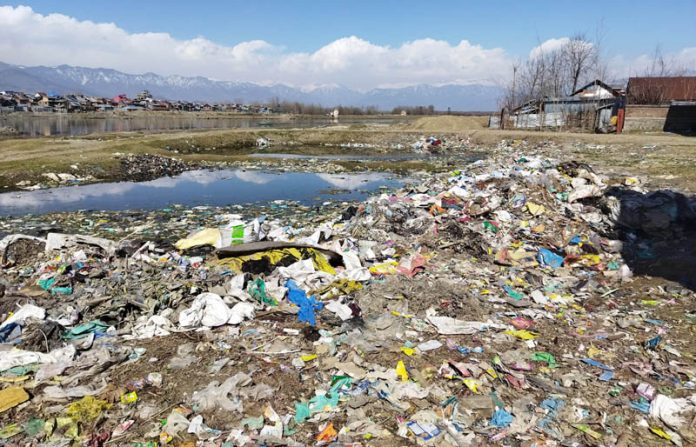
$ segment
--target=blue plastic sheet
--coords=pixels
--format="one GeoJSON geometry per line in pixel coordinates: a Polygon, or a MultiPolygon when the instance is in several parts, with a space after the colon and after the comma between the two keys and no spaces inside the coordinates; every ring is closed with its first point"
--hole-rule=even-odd
{"type": "Polygon", "coordinates": [[[564,257],[559,255],[548,249],[544,248],[539,248],[537,255],[537,261],[543,266],[548,266],[554,268],[559,268],[563,266],[564,257]]]}
{"type": "Polygon", "coordinates": [[[582,362],[588,365],[596,367],[602,369],[606,371],[613,371],[613,368],[610,367],[600,362],[590,358],[586,358],[582,359],[582,362]]]}
{"type": "Polygon", "coordinates": [[[503,409],[498,408],[493,415],[491,421],[491,425],[498,427],[506,427],[510,426],[514,419],[512,415],[508,412],[503,409]]]}
{"type": "Polygon", "coordinates": [[[551,416],[555,417],[558,411],[565,405],[565,401],[559,399],[547,398],[541,402],[540,407],[547,410],[551,416]]]}
{"type": "Polygon", "coordinates": [[[599,377],[599,380],[602,381],[609,381],[613,379],[614,377],[614,372],[609,370],[605,370],[599,377]]]}
{"type": "Polygon", "coordinates": [[[662,337],[659,335],[647,341],[644,343],[646,349],[655,350],[658,346],[662,340],[662,337]]]}
{"type": "Polygon", "coordinates": [[[299,287],[293,279],[287,279],[286,286],[288,289],[288,300],[299,307],[300,309],[298,316],[299,322],[307,322],[312,326],[316,326],[316,318],[315,311],[321,310],[325,305],[321,302],[317,301],[314,296],[307,297],[306,292],[299,287]]]}
{"type": "Polygon", "coordinates": [[[632,408],[645,414],[649,414],[650,410],[650,402],[646,399],[642,397],[637,401],[633,401],[629,403],[632,408]]]}
{"type": "Polygon", "coordinates": [[[7,343],[15,340],[21,336],[22,328],[18,323],[12,323],[5,325],[0,331],[0,343],[7,343]]]}
{"type": "Polygon", "coordinates": [[[541,402],[540,407],[548,411],[547,415],[540,420],[537,425],[543,432],[553,437],[560,439],[562,434],[556,427],[557,425],[556,420],[558,413],[565,405],[565,401],[559,399],[547,398],[541,402]]]}

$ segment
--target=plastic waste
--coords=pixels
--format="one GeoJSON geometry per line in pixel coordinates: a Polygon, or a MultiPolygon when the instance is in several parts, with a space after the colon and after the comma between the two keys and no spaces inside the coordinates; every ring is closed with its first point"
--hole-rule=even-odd
{"type": "Polygon", "coordinates": [[[540,265],[544,266],[548,266],[554,268],[558,268],[563,267],[564,257],[557,254],[548,249],[544,248],[540,248],[538,251],[537,259],[540,265]]]}
{"type": "Polygon", "coordinates": [[[20,404],[29,400],[29,396],[27,392],[21,387],[11,387],[0,390],[0,413],[4,412],[20,404]]]}
{"type": "Polygon", "coordinates": [[[212,410],[218,408],[227,411],[237,412],[241,413],[243,410],[243,404],[240,396],[240,392],[239,388],[246,386],[251,383],[251,377],[243,373],[238,373],[223,382],[222,384],[216,381],[212,381],[207,387],[202,390],[194,392],[192,396],[192,401],[199,411],[212,410]]]}
{"type": "Polygon", "coordinates": [[[179,325],[183,327],[199,327],[197,326],[214,327],[221,326],[227,324],[237,325],[246,319],[253,319],[255,314],[254,306],[249,303],[237,303],[230,309],[220,296],[212,293],[207,292],[197,296],[194,300],[190,308],[182,311],[179,317],[179,325]]]}
{"type": "Polygon", "coordinates": [[[316,326],[316,317],[315,312],[323,308],[324,304],[316,300],[317,299],[313,296],[308,297],[306,292],[297,285],[294,280],[290,279],[284,284],[288,290],[288,301],[298,306],[300,309],[298,316],[299,321],[308,323],[312,326],[316,326]]]}
{"type": "Polygon", "coordinates": [[[504,326],[489,323],[459,320],[449,317],[437,316],[435,310],[431,308],[426,311],[427,320],[437,329],[437,332],[443,335],[469,335],[486,330],[490,328],[503,328],[504,326]]]}
{"type": "Polygon", "coordinates": [[[494,413],[491,419],[491,425],[501,428],[510,426],[515,418],[511,414],[503,409],[498,408],[494,413]]]}

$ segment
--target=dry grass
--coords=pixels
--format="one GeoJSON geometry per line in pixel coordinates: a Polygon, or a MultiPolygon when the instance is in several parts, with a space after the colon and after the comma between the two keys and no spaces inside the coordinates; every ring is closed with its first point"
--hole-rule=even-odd
{"type": "Polygon", "coordinates": [[[426,117],[421,117],[416,119],[411,123],[401,126],[406,130],[419,130],[435,132],[458,132],[470,130],[478,130],[486,128],[488,121],[488,116],[430,116],[426,117]]]}
{"type": "MultiPolygon", "coordinates": [[[[70,165],[79,164],[81,172],[98,173],[100,178],[109,179],[118,174],[115,153],[148,153],[175,156],[188,161],[232,161],[242,159],[256,151],[255,142],[258,137],[270,138],[275,144],[269,151],[314,154],[398,152],[423,136],[432,134],[449,139],[466,139],[483,149],[492,148],[501,140],[525,140],[532,146],[538,143],[553,141],[557,146],[556,155],[563,158],[573,158],[591,163],[608,172],[650,176],[651,181],[656,185],[696,191],[696,169],[692,166],[696,156],[696,138],[663,133],[607,135],[549,132],[490,130],[485,127],[487,116],[440,116],[414,118],[408,122],[389,126],[349,126],[336,128],[286,129],[249,129],[186,131],[149,134],[134,132],[71,138],[48,137],[28,139],[0,139],[0,186],[11,185],[22,179],[34,179],[46,172],[71,172],[70,165]],[[346,143],[362,143],[372,147],[346,148],[339,146],[346,143]],[[402,149],[394,148],[397,143],[402,145],[402,149]]],[[[430,169],[424,163],[402,162],[404,170],[430,169]]],[[[370,168],[379,169],[380,162],[374,162],[370,168]]],[[[357,163],[341,162],[348,168],[357,163]]]]}

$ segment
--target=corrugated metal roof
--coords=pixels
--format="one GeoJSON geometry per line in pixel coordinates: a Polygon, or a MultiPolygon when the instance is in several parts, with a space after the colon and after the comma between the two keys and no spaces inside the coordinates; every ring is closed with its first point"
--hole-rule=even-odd
{"type": "Polygon", "coordinates": [[[629,78],[627,90],[628,101],[635,104],[658,103],[668,103],[675,100],[696,100],[696,76],[691,77],[635,77],[629,78]]]}

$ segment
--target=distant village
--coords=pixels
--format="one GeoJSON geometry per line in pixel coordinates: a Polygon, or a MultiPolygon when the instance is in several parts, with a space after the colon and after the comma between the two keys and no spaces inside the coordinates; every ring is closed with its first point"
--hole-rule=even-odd
{"type": "Polygon", "coordinates": [[[124,94],[120,94],[111,98],[107,98],[75,94],[61,95],[54,93],[38,92],[34,94],[12,91],[0,91],[0,113],[21,112],[75,113],[84,112],[137,111],[146,111],[225,112],[252,113],[272,113],[268,106],[230,103],[217,103],[213,104],[196,102],[162,100],[153,98],[150,92],[146,90],[131,98],[124,94]]]}

